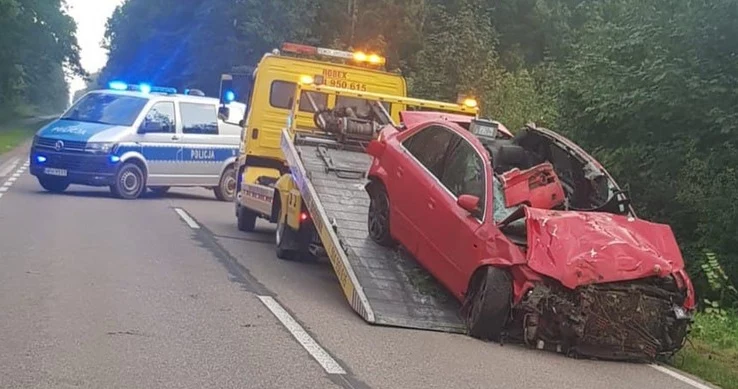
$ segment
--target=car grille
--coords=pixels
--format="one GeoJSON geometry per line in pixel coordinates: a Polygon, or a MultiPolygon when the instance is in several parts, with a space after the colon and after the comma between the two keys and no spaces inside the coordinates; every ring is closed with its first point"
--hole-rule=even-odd
{"type": "Polygon", "coordinates": [[[107,156],[83,155],[79,154],[57,153],[44,153],[48,160],[42,165],[46,167],[64,169],[75,172],[90,173],[102,173],[109,172],[111,168],[111,164],[108,160],[107,156]]]}
{"type": "MultiPolygon", "coordinates": [[[[64,145],[63,150],[71,152],[80,152],[84,151],[86,146],[86,142],[82,141],[76,141],[62,140],[64,145]]],[[[39,137],[36,143],[37,147],[48,149],[55,149],[58,139],[49,138],[43,137],[39,137]]]]}

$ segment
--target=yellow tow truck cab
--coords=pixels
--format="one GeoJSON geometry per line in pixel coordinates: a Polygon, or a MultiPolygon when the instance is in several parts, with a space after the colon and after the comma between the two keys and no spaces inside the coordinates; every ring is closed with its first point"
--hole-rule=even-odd
{"type": "MultiPolygon", "coordinates": [[[[401,75],[383,70],[385,59],[377,54],[358,52],[349,52],[289,43],[285,43],[281,49],[265,54],[253,73],[251,92],[248,101],[248,112],[242,124],[244,128],[237,167],[236,214],[242,212],[247,216],[239,219],[239,228],[245,231],[254,230],[256,218],[260,217],[272,222],[276,222],[274,195],[274,186],[279,177],[288,172],[284,155],[280,147],[280,136],[292,107],[297,84],[306,77],[317,80],[324,85],[360,92],[368,92],[399,96],[407,96],[407,83],[401,75]]],[[[312,97],[318,109],[334,108],[367,104],[360,98],[313,92],[312,97]]],[[[303,99],[295,119],[298,126],[311,127],[316,109],[303,99]]],[[[399,114],[404,108],[399,105],[388,106],[394,119],[399,121],[399,114]]],[[[221,84],[233,78],[229,75],[222,75],[221,84]]],[[[221,99],[225,89],[221,85],[221,99]]]]}

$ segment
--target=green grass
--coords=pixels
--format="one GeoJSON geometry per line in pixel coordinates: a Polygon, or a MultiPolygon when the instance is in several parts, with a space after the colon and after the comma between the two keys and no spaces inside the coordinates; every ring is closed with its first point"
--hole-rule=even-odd
{"type": "Polygon", "coordinates": [[[699,313],[695,316],[695,321],[689,343],[675,357],[674,366],[680,369],[721,387],[725,389],[738,389],[738,314],[734,312],[722,316],[699,313]]]}
{"type": "Polygon", "coordinates": [[[17,120],[12,122],[0,124],[0,154],[7,152],[22,144],[26,140],[32,137],[36,131],[50,121],[37,121],[33,120],[21,121],[17,120]]]}

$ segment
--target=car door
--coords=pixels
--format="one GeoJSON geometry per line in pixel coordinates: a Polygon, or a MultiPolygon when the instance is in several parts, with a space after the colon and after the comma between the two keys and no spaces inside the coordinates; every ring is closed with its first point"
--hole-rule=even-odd
{"type": "Polygon", "coordinates": [[[182,149],[181,180],[180,185],[217,186],[220,178],[221,163],[230,156],[234,151],[219,144],[218,108],[216,104],[205,102],[190,102],[181,101],[179,105],[182,124],[182,149]]]}
{"type": "Polygon", "coordinates": [[[483,256],[486,245],[483,238],[478,234],[487,216],[487,209],[491,193],[490,182],[492,175],[491,166],[475,145],[466,137],[456,133],[450,145],[440,181],[443,189],[434,191],[436,223],[422,226],[427,229],[426,235],[434,242],[438,251],[437,256],[441,258],[445,264],[443,268],[445,283],[455,294],[461,294],[466,290],[469,276],[483,256]],[[472,195],[479,198],[479,205],[476,212],[471,213],[458,206],[457,201],[461,195],[472,195]]]}
{"type": "Polygon", "coordinates": [[[438,255],[439,251],[433,238],[432,229],[439,226],[439,220],[435,217],[436,197],[434,193],[440,186],[439,180],[441,176],[447,149],[453,137],[453,131],[441,125],[428,125],[402,141],[401,152],[394,172],[388,172],[394,182],[390,199],[402,224],[406,226],[407,236],[401,239],[405,245],[412,244],[408,248],[418,260],[432,273],[437,276],[445,271],[447,266],[438,255]]]}
{"type": "Polygon", "coordinates": [[[159,185],[167,185],[171,179],[169,170],[173,163],[178,161],[180,148],[174,101],[159,101],[154,103],[148,111],[139,127],[135,140],[141,147],[140,151],[146,160],[148,167],[148,184],[159,185]]]}

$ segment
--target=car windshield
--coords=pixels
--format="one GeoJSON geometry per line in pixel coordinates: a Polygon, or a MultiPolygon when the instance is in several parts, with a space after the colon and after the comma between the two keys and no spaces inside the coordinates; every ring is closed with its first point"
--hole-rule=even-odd
{"type": "Polygon", "coordinates": [[[146,98],[113,94],[99,93],[91,93],[80,99],[61,119],[125,126],[131,126],[139,115],[141,111],[148,101],[146,98]]]}

